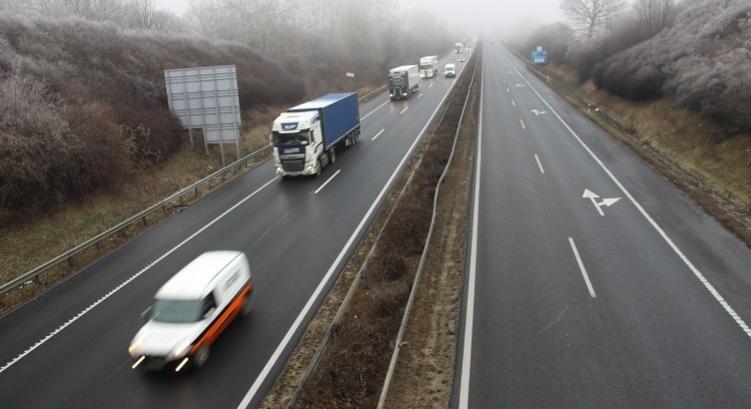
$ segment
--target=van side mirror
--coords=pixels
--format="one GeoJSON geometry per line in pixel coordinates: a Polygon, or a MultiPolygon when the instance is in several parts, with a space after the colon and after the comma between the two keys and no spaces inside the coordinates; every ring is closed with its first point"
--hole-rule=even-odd
{"type": "Polygon", "coordinates": [[[151,313],[152,310],[152,306],[150,306],[142,312],[141,315],[142,320],[147,321],[149,320],[151,313]]]}

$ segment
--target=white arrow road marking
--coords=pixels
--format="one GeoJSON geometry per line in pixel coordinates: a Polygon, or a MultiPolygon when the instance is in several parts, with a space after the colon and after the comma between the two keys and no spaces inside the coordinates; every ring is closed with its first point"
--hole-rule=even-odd
{"type": "Polygon", "coordinates": [[[542,110],[532,109],[531,112],[537,116],[547,113],[547,111],[542,110]]]}
{"type": "Polygon", "coordinates": [[[600,202],[596,201],[601,197],[595,193],[588,189],[585,189],[582,196],[584,198],[590,199],[593,205],[601,216],[604,216],[604,212],[602,210],[602,206],[609,207],[619,201],[622,197],[609,198],[605,198],[600,202]]]}

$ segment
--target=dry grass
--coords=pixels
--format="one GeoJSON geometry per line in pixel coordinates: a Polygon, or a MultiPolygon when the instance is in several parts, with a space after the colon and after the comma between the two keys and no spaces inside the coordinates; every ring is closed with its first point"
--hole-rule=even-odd
{"type": "Polygon", "coordinates": [[[699,113],[676,107],[669,100],[659,100],[654,102],[634,103],[598,90],[590,82],[578,89],[584,96],[598,106],[606,107],[607,113],[633,134],[705,182],[718,187],[739,200],[747,207],[751,206],[751,133],[732,132],[722,128],[709,121],[699,113]]]}

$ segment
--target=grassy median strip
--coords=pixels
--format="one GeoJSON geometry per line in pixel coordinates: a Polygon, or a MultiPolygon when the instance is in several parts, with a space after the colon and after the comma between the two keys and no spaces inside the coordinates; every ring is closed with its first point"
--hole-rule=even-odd
{"type": "Polygon", "coordinates": [[[415,300],[402,338],[401,349],[388,393],[384,408],[424,408],[449,407],[450,403],[456,359],[456,348],[465,261],[465,247],[468,231],[469,199],[476,140],[481,78],[478,70],[458,136],[454,157],[438,196],[436,219],[433,234],[425,260],[420,282],[416,284],[415,300]]]}

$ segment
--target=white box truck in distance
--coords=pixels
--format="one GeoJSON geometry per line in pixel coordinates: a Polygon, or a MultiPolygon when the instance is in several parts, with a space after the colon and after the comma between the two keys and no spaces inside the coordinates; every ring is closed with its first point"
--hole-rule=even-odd
{"type": "Polygon", "coordinates": [[[421,58],[419,62],[420,76],[422,78],[433,78],[437,74],[438,70],[438,64],[439,64],[437,56],[426,56],[421,58]]]}
{"type": "Polygon", "coordinates": [[[461,53],[464,47],[462,43],[461,42],[457,42],[455,45],[455,49],[456,53],[461,53]]]}
{"type": "Polygon", "coordinates": [[[337,146],[351,146],[358,142],[360,135],[360,126],[359,105],[356,93],[331,93],[291,108],[275,119],[272,128],[273,153],[277,174],[281,176],[318,175],[324,167],[335,162],[337,146]]]}
{"type": "Polygon", "coordinates": [[[417,65],[404,65],[390,70],[388,80],[388,87],[391,100],[402,99],[407,99],[418,90],[420,77],[418,67],[417,65]]]}

